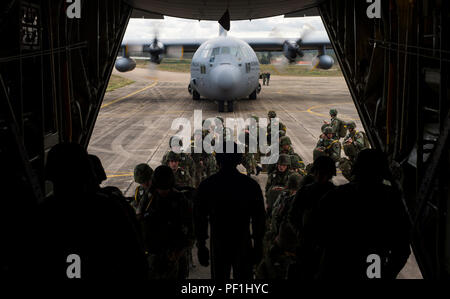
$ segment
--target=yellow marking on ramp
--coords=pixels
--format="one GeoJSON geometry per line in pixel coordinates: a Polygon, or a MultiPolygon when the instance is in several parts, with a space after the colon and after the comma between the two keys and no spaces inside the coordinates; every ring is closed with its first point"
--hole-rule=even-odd
{"type": "MultiPolygon", "coordinates": [[[[326,104],[316,105],[311,107],[306,110],[306,112],[317,116],[330,118],[328,117],[331,117],[327,114],[321,113],[319,113],[311,110],[325,107],[334,106],[345,105],[354,104],[351,102],[347,102],[349,103],[336,103],[326,104]]],[[[346,117],[345,116],[341,119],[352,120],[356,121],[357,119],[346,117]]],[[[342,114],[339,115],[343,116],[342,114]]]]}
{"type": "Polygon", "coordinates": [[[109,175],[108,174],[107,178],[122,177],[128,176],[132,176],[135,174],[131,173],[127,173],[125,174],[109,175]]]}
{"type": "Polygon", "coordinates": [[[129,94],[119,98],[111,101],[102,105],[101,108],[104,108],[110,105],[118,102],[125,99],[130,97],[141,92],[153,87],[158,83],[157,79],[156,81],[149,85],[143,88],[133,92],[129,94]]]}

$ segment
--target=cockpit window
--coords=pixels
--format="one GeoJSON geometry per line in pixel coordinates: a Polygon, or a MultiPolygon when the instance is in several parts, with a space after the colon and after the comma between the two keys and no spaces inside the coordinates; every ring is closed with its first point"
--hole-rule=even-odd
{"type": "Polygon", "coordinates": [[[216,48],[214,48],[212,52],[212,56],[216,56],[220,54],[220,48],[218,47],[216,48]]]}
{"type": "Polygon", "coordinates": [[[230,48],[228,47],[222,47],[221,50],[221,54],[230,54],[230,48]]]}

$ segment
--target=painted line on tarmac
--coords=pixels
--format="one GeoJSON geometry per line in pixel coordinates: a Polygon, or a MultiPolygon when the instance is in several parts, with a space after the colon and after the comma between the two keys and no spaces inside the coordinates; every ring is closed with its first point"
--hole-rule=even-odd
{"type": "MultiPolygon", "coordinates": [[[[306,112],[317,116],[329,118],[331,116],[327,115],[329,114],[319,113],[311,110],[324,107],[334,106],[345,105],[354,104],[351,102],[347,102],[349,103],[336,103],[326,104],[316,105],[311,107],[306,110],[306,112]]],[[[353,121],[357,120],[352,118],[347,117],[341,117],[344,119],[349,120],[355,120],[353,121]]],[[[342,114],[340,115],[342,116],[342,114]]]]}
{"type": "Polygon", "coordinates": [[[158,83],[157,79],[156,81],[149,85],[143,88],[133,92],[129,94],[119,98],[111,101],[102,105],[101,108],[104,108],[110,105],[118,102],[125,99],[130,97],[141,92],[153,87],[158,83]]]}

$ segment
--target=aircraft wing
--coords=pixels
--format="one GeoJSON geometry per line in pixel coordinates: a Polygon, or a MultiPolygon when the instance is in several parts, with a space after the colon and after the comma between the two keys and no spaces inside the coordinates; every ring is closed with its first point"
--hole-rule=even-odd
{"type": "MultiPolygon", "coordinates": [[[[197,39],[187,39],[183,38],[177,39],[166,39],[161,39],[156,40],[161,43],[165,48],[178,47],[182,47],[184,52],[193,52],[204,42],[209,40],[205,38],[197,39]]],[[[130,46],[137,47],[141,46],[143,47],[151,45],[155,41],[152,39],[124,39],[122,42],[122,46],[130,46]]]]}
{"type": "Polygon", "coordinates": [[[256,51],[262,52],[267,51],[283,51],[284,42],[295,43],[299,40],[299,45],[301,50],[312,50],[319,49],[325,46],[327,48],[331,48],[332,46],[326,32],[318,31],[313,31],[308,33],[302,38],[277,38],[273,37],[265,38],[242,38],[246,42],[256,51]]]}

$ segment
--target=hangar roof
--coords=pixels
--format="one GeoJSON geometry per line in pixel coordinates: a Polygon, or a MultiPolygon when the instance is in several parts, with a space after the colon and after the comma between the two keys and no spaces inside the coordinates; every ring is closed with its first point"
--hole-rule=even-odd
{"type": "Polygon", "coordinates": [[[297,13],[302,10],[308,9],[317,5],[321,0],[124,0],[129,4],[136,9],[131,17],[162,18],[162,15],[191,19],[206,20],[211,20],[215,21],[219,20],[228,7],[231,20],[244,20],[261,18],[287,14],[290,13],[297,13]]]}

